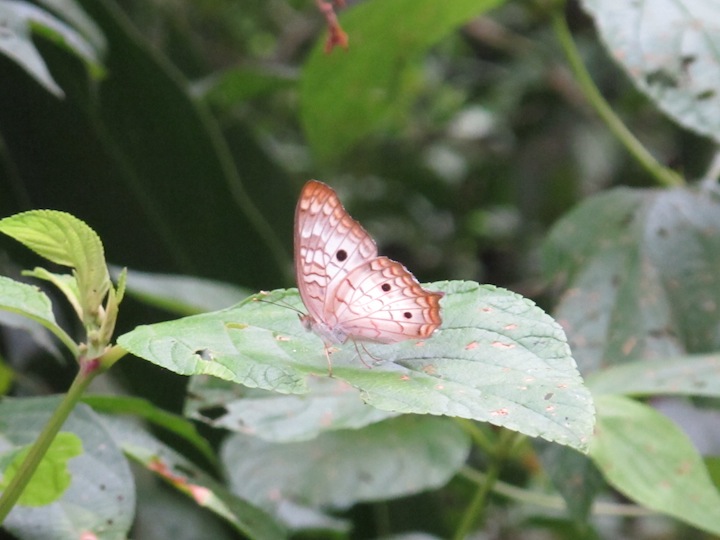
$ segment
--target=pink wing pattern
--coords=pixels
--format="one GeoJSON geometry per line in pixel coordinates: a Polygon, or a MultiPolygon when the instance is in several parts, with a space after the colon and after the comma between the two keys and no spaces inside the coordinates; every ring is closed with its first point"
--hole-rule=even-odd
{"type": "Polygon", "coordinates": [[[385,257],[378,257],[375,242],[359,223],[349,216],[332,188],[320,182],[311,180],[304,186],[296,209],[295,224],[295,254],[296,276],[301,297],[309,313],[302,321],[317,333],[328,343],[344,343],[348,338],[386,343],[429,337],[441,324],[439,300],[444,294],[423,289],[411,273],[402,265],[385,257]]]}

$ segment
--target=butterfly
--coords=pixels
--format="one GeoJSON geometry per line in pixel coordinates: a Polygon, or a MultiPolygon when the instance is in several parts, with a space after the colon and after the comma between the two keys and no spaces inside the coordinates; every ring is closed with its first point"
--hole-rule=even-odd
{"type": "Polygon", "coordinates": [[[379,257],[375,242],[362,226],[347,213],[334,190],[322,182],[310,179],[303,188],[296,207],[294,238],[294,257],[297,283],[301,298],[308,312],[301,320],[305,328],[318,334],[325,341],[325,351],[331,375],[332,368],[328,351],[333,344],[344,344],[347,340],[389,343],[430,337],[441,324],[439,301],[445,294],[424,289],[410,272],[401,264],[386,257],[379,257]]]}

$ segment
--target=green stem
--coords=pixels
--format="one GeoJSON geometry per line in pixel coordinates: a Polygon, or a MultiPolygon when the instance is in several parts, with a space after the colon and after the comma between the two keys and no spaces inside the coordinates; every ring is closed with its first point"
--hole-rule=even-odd
{"type": "Polygon", "coordinates": [[[106,371],[110,369],[115,363],[127,354],[127,351],[118,345],[115,345],[105,351],[100,360],[101,366],[101,371],[106,371]]]}
{"type": "Polygon", "coordinates": [[[515,432],[507,430],[503,430],[500,435],[499,439],[492,456],[483,482],[480,483],[476,492],[472,500],[466,509],[454,536],[454,540],[462,540],[468,537],[470,533],[478,522],[482,520],[487,504],[488,497],[499,477],[502,466],[514,443],[515,432]]]}
{"type": "Polygon", "coordinates": [[[495,445],[495,441],[490,439],[480,427],[477,422],[467,419],[455,417],[454,420],[472,439],[474,444],[488,454],[491,454],[495,445]]]}
{"type": "MultiPolygon", "coordinates": [[[[538,492],[520,488],[498,480],[494,483],[493,492],[510,500],[520,504],[537,506],[541,508],[563,512],[567,512],[567,505],[564,499],[559,495],[538,492]]],[[[655,511],[636,505],[631,504],[597,501],[593,504],[592,515],[602,515],[632,517],[658,515],[655,511]]],[[[466,465],[460,472],[461,476],[479,485],[487,482],[487,475],[466,465]]]]}
{"type": "Polygon", "coordinates": [[[17,501],[32,477],[55,437],[92,379],[102,371],[97,369],[85,370],[82,365],[69,390],[34,443],[26,458],[21,465],[17,473],[0,496],[0,526],[17,501]]]}
{"type": "Polygon", "coordinates": [[[562,9],[558,8],[553,11],[553,28],[577,80],[588,101],[608,127],[646,171],[654,177],[659,184],[669,187],[681,186],[685,184],[684,179],[675,172],[660,164],[630,131],[612,109],[602,96],[584,65],[565,20],[562,9]]]}

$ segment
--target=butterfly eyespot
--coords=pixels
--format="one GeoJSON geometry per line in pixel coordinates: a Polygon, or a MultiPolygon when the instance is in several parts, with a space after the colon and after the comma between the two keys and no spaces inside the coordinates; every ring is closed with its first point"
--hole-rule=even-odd
{"type": "Polygon", "coordinates": [[[341,249],[336,253],[336,259],[341,262],[345,260],[347,257],[347,253],[346,251],[341,249]]]}
{"type": "Polygon", "coordinates": [[[410,312],[404,312],[403,315],[406,319],[411,319],[412,317],[412,313],[410,312]]]}
{"type": "Polygon", "coordinates": [[[386,283],[383,283],[381,287],[384,292],[386,292],[390,291],[391,287],[390,284],[386,283]]]}

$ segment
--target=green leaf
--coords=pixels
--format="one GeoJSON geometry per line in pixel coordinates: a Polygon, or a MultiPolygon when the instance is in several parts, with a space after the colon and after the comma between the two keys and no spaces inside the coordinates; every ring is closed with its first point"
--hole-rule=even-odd
{"type": "Polygon", "coordinates": [[[720,355],[714,354],[655,360],[644,360],[613,367],[588,376],[587,383],[594,395],[603,394],[653,395],[664,394],[715,397],[720,397],[720,355]]]}
{"type": "Polygon", "coordinates": [[[625,71],[637,88],[645,94],[662,110],[681,125],[720,142],[720,94],[717,90],[720,85],[720,72],[716,67],[720,62],[720,29],[716,23],[718,14],[716,4],[702,0],[684,0],[680,2],[607,2],[600,0],[584,0],[583,5],[595,20],[600,36],[611,56],[625,71]]]}
{"type": "Polygon", "coordinates": [[[716,270],[720,265],[720,194],[717,189],[642,190],[618,188],[586,200],[559,222],[551,233],[544,247],[545,274],[550,278],[560,275],[567,277],[567,290],[554,314],[565,326],[573,352],[584,372],[599,370],[606,363],[613,364],[632,359],[674,357],[689,352],[705,352],[717,349],[716,330],[720,322],[720,274],[716,270]]]}
{"type": "Polygon", "coordinates": [[[288,443],[271,443],[249,436],[237,434],[228,438],[221,449],[221,457],[226,466],[233,491],[263,506],[275,507],[286,500],[315,507],[322,506],[345,508],[357,502],[386,500],[444,486],[466,461],[470,446],[469,438],[456,424],[446,419],[412,416],[404,416],[377,423],[359,430],[345,430],[326,433],[311,441],[288,443]]]}
{"type": "MultiPolygon", "coordinates": [[[[71,475],[67,466],[69,460],[83,454],[82,441],[73,433],[60,432],[54,439],[31,479],[18,500],[17,504],[24,506],[33,507],[48,505],[61,497],[71,484],[71,475]]],[[[14,454],[12,460],[4,469],[2,480],[0,484],[0,490],[4,491],[16,475],[18,470],[30,451],[30,444],[14,454]]]]}
{"type": "Polygon", "coordinates": [[[343,429],[356,429],[397,415],[398,414],[367,406],[361,401],[359,391],[342,380],[311,377],[308,381],[309,393],[300,395],[289,395],[248,388],[212,377],[196,376],[191,379],[185,404],[184,414],[214,426],[258,437],[268,441],[281,442],[307,440],[317,437],[321,432],[343,429]]]}
{"type": "Polygon", "coordinates": [[[19,65],[48,91],[59,97],[63,97],[64,93],[54,80],[33,41],[33,33],[43,35],[83,60],[93,73],[99,74],[103,71],[98,60],[97,42],[93,44],[75,30],[39,7],[20,1],[0,1],[0,20],[2,21],[3,35],[0,41],[0,53],[5,55],[19,65]]]}
{"type": "Polygon", "coordinates": [[[80,304],[83,310],[85,325],[93,322],[111,285],[109,275],[105,261],[102,243],[96,233],[82,221],[67,213],[48,210],[36,210],[14,215],[0,220],[0,231],[10,236],[45,258],[57,264],[72,267],[75,271],[80,298],[80,304]]]}
{"type": "MultiPolygon", "coordinates": [[[[147,304],[164,309],[177,314],[187,315],[225,308],[243,300],[250,295],[250,291],[234,285],[218,281],[188,276],[142,272],[135,270],[130,270],[127,277],[126,290],[127,294],[147,304]]],[[[110,272],[114,277],[119,275],[119,271],[113,267],[110,272]]]]}
{"type": "Polygon", "coordinates": [[[76,278],[72,275],[66,274],[57,274],[40,267],[37,267],[32,270],[24,271],[23,276],[28,277],[32,277],[46,281],[52,284],[62,292],[71,304],[77,315],[78,319],[82,320],[83,314],[82,306],[80,304],[80,295],[76,278]]]}
{"type": "Polygon", "coordinates": [[[434,0],[374,0],[364,2],[341,14],[341,23],[350,40],[349,49],[328,55],[323,52],[323,43],[318,43],[304,66],[300,86],[301,118],[306,135],[314,152],[320,159],[329,160],[339,157],[365,136],[381,127],[402,125],[413,104],[413,89],[418,86],[410,84],[417,63],[430,47],[463,23],[503,3],[501,0],[455,0],[451,2],[438,2],[434,0]]]}
{"type": "Polygon", "coordinates": [[[45,326],[58,326],[54,316],[50,300],[38,287],[19,282],[4,276],[0,276],[0,308],[4,310],[19,314],[41,323],[45,326]]]}
{"type": "MultiPolygon", "coordinates": [[[[387,345],[365,344],[364,349],[349,342],[332,354],[334,376],[360,390],[363,401],[380,409],[395,412],[456,416],[484,421],[581,449],[585,448],[592,433],[594,412],[591,397],[577,371],[560,326],[530,301],[506,290],[469,282],[447,282],[428,285],[433,289],[445,291],[442,326],[432,339],[387,345]],[[382,360],[370,370],[364,365],[366,358],[382,360]]],[[[207,374],[255,388],[295,394],[308,393],[308,375],[328,375],[322,339],[304,330],[294,311],[272,301],[302,310],[296,290],[254,296],[234,308],[138,328],[118,338],[118,344],[130,352],[177,373],[188,375],[207,374]]]]}
{"type": "Polygon", "coordinates": [[[199,506],[203,507],[220,516],[235,528],[250,538],[268,540],[281,539],[286,537],[282,528],[265,512],[247,501],[232,494],[220,483],[190,461],[143,430],[138,429],[137,425],[127,419],[110,416],[102,416],[102,422],[113,435],[114,440],[132,458],[163,478],[179,491],[190,497],[199,506]]]}
{"type": "Polygon", "coordinates": [[[140,417],[181,437],[191,444],[204,455],[208,462],[214,464],[216,460],[215,454],[205,438],[201,437],[193,423],[182,417],[172,414],[161,409],[144,399],[122,396],[98,395],[87,395],[82,397],[82,401],[98,412],[118,414],[126,414],[140,417]]]}
{"type": "MultiPolygon", "coordinates": [[[[0,275],[0,309],[19,314],[40,324],[49,330],[59,338],[74,355],[77,350],[77,346],[74,342],[56,322],[49,299],[38,287],[18,282],[0,275]]],[[[3,323],[9,324],[8,320],[3,318],[3,323]]]]}
{"type": "Polygon", "coordinates": [[[623,397],[604,395],[598,397],[596,401],[598,415],[596,434],[591,444],[590,455],[606,477],[607,481],[626,496],[646,507],[672,516],[699,528],[720,535],[720,495],[711,481],[702,459],[691,442],[679,428],[669,419],[648,406],[623,397]]]}
{"type": "MultiPolygon", "coordinates": [[[[126,538],[134,517],[135,489],[128,463],[95,413],[87,405],[80,404],[73,411],[63,426],[63,440],[70,442],[70,447],[64,446],[54,452],[54,459],[43,467],[33,481],[54,489],[50,484],[69,471],[71,482],[60,498],[49,504],[39,507],[15,506],[2,525],[17,538],[51,538],[59,540],[76,539],[91,533],[102,539],[118,539],[126,538]],[[69,459],[78,447],[74,441],[79,439],[83,453],[69,459]],[[63,523],[62,530],[58,529],[58,523],[63,523]]],[[[0,404],[0,462],[7,463],[8,458],[34,441],[60,402],[59,397],[43,398],[4,399],[0,404]]],[[[39,502],[39,495],[34,494],[33,503],[39,502]]]]}

